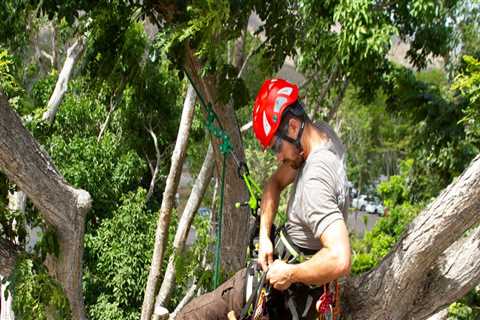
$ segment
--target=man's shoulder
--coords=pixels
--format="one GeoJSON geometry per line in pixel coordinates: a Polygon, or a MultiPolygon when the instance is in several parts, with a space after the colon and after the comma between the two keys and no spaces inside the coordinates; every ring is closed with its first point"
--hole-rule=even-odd
{"type": "Polygon", "coordinates": [[[311,154],[308,159],[308,167],[315,168],[320,168],[318,167],[327,168],[334,168],[341,164],[341,161],[335,153],[327,146],[322,146],[315,149],[311,154]]]}

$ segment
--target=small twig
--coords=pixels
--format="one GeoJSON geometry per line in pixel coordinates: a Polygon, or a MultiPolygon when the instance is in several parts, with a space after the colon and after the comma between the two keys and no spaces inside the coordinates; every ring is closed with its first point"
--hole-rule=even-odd
{"type": "Polygon", "coordinates": [[[196,279],[194,279],[194,282],[185,295],[177,306],[173,313],[170,315],[170,319],[173,320],[175,319],[177,315],[185,305],[189,302],[195,297],[195,293],[197,289],[198,285],[196,283],[196,279]]]}
{"type": "Polygon", "coordinates": [[[348,78],[344,78],[340,91],[330,109],[327,116],[326,122],[328,122],[333,119],[336,115],[338,108],[344,97],[346,90],[348,86],[349,82],[348,78]]]}
{"type": "Polygon", "coordinates": [[[156,180],[158,174],[160,162],[161,155],[159,150],[157,137],[153,131],[150,126],[150,128],[146,128],[153,140],[156,153],[156,162],[149,188],[146,198],[146,202],[148,202],[153,194],[155,186],[156,180]]]}
{"type": "Polygon", "coordinates": [[[251,57],[255,54],[265,45],[266,41],[261,42],[256,48],[252,49],[249,53],[241,67],[238,73],[237,78],[241,78],[251,57]]]}
{"type": "Polygon", "coordinates": [[[334,68],[327,81],[327,82],[320,93],[318,101],[316,106],[312,111],[309,116],[313,119],[314,116],[318,113],[321,106],[328,92],[333,84],[338,72],[338,63],[334,68]]]}
{"type": "Polygon", "coordinates": [[[253,126],[253,123],[254,122],[250,121],[244,125],[240,128],[241,133],[243,133],[247,131],[253,126]]]}
{"type": "Polygon", "coordinates": [[[103,136],[104,133],[110,121],[111,117],[111,116],[120,102],[123,97],[123,92],[126,85],[126,77],[123,77],[119,87],[116,89],[110,99],[110,104],[109,111],[106,118],[105,122],[101,125],[100,132],[97,138],[97,142],[99,142],[103,136]]]}

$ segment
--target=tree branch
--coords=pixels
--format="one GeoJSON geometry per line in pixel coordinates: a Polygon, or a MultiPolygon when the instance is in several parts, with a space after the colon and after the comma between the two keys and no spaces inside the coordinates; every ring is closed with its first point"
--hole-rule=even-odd
{"type": "Polygon", "coordinates": [[[213,174],[214,162],[213,146],[210,144],[202,166],[191,192],[185,208],[179,221],[173,244],[174,249],[169,261],[162,284],[156,299],[155,308],[163,306],[167,303],[175,283],[176,270],[175,269],[175,259],[178,255],[182,255],[184,250],[188,234],[194,217],[200,205],[213,174]]]}
{"type": "Polygon", "coordinates": [[[170,319],[174,320],[179,312],[183,309],[183,307],[195,297],[196,289],[197,291],[198,286],[196,282],[197,279],[193,279],[193,283],[191,287],[190,287],[185,295],[180,302],[176,307],[173,313],[171,314],[170,319]]]}
{"type": "Polygon", "coordinates": [[[347,88],[349,83],[349,81],[346,77],[343,81],[342,86],[332,106],[331,106],[329,111],[325,120],[328,123],[335,118],[338,110],[338,108],[344,97],[347,88]]]}
{"type": "Polygon", "coordinates": [[[474,287],[480,283],[480,226],[470,232],[468,236],[457,241],[446,250],[426,276],[421,291],[419,291],[415,304],[411,313],[420,319],[426,318],[442,309],[445,309],[451,302],[461,298],[466,294],[474,287]]]}
{"type": "MultiPolygon", "coordinates": [[[[331,88],[334,83],[335,78],[336,79],[339,67],[338,64],[336,64],[333,71],[331,73],[326,83],[322,89],[320,93],[319,98],[315,107],[309,115],[309,116],[312,120],[317,113],[318,113],[325,98],[325,97],[331,88]]],[[[306,85],[302,85],[303,88],[306,85]]],[[[308,79],[307,82],[308,84],[308,79]]]]}
{"type": "MultiPolygon", "coordinates": [[[[391,253],[382,261],[378,268],[367,273],[347,281],[345,288],[346,306],[354,319],[408,319],[422,300],[418,298],[419,292],[424,292],[425,299],[429,298],[429,291],[434,297],[430,298],[440,300],[444,304],[452,302],[440,299],[437,291],[425,290],[426,286],[431,285],[436,281],[443,281],[443,288],[448,288],[452,290],[450,298],[464,293],[473,287],[469,281],[462,281],[463,285],[455,287],[455,281],[446,280],[462,275],[478,280],[480,268],[478,264],[480,260],[478,236],[478,228],[469,237],[471,244],[467,240],[462,244],[473,250],[471,258],[464,254],[465,249],[446,250],[468,230],[480,222],[480,217],[480,156],[479,154],[471,163],[464,173],[445,189],[410,225],[391,253]],[[445,253],[448,257],[453,251],[461,254],[456,258],[446,259],[455,263],[448,271],[431,270],[432,266],[442,266],[441,257],[445,253]],[[471,268],[478,268],[474,272],[471,268]]],[[[437,304],[435,309],[425,313],[432,314],[440,309],[441,305],[437,304]]]]}
{"type": "Polygon", "coordinates": [[[60,256],[53,259],[56,270],[50,270],[57,280],[61,282],[71,305],[74,319],[85,319],[85,314],[81,284],[82,272],[83,242],[85,216],[91,206],[91,198],[88,192],[71,187],[58,172],[50,158],[43,150],[28,131],[24,128],[18,115],[9,107],[6,97],[0,92],[0,155],[0,170],[24,192],[32,202],[40,211],[45,221],[55,227],[60,248],[60,256]]]}
{"type": "Polygon", "coordinates": [[[247,65],[248,65],[250,58],[255,54],[265,45],[266,41],[263,41],[255,48],[251,50],[243,62],[243,63],[238,73],[237,78],[241,78],[242,77],[247,65]]]}
{"type": "Polygon", "coordinates": [[[162,262],[168,236],[168,228],[170,220],[171,210],[173,206],[175,193],[177,189],[186,152],[189,133],[193,118],[196,95],[192,86],[193,85],[189,85],[186,96],[176,143],[172,156],[170,171],[167,180],[160,211],[160,215],[157,224],[154,251],[143,302],[141,320],[150,320],[153,310],[155,299],[155,291],[157,287],[160,276],[162,262]]]}
{"type": "Polygon", "coordinates": [[[59,107],[68,88],[68,83],[70,79],[73,69],[85,47],[85,38],[86,37],[82,36],[74,42],[72,46],[67,49],[67,56],[61,71],[58,78],[54,91],[51,96],[47,105],[47,111],[42,115],[42,120],[50,124],[52,124],[59,107]]]}
{"type": "Polygon", "coordinates": [[[159,169],[161,155],[159,150],[157,137],[151,128],[147,129],[146,129],[149,133],[151,136],[153,140],[156,153],[156,159],[155,168],[154,166],[152,177],[149,188],[146,198],[146,202],[148,202],[153,194],[157,177],[159,169]]]}

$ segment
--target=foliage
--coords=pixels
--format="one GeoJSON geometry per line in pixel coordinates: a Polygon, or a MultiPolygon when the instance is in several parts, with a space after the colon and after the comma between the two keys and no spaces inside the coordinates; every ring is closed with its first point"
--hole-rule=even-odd
{"type": "Polygon", "coordinates": [[[138,319],[141,304],[151,258],[153,251],[153,246],[157,214],[146,207],[145,199],[146,191],[140,188],[135,192],[126,193],[120,200],[119,207],[115,209],[110,218],[102,220],[94,234],[87,234],[85,241],[88,260],[84,277],[90,316],[93,319],[138,319]]]}
{"type": "Polygon", "coordinates": [[[384,199],[385,205],[388,206],[388,213],[376,223],[372,230],[367,232],[363,239],[352,238],[352,248],[354,253],[352,267],[352,273],[357,274],[370,270],[378,265],[378,264],[391,250],[409,224],[422,208],[423,204],[418,204],[414,205],[408,202],[408,185],[411,173],[412,160],[402,161],[400,175],[391,176],[387,181],[380,184],[378,188],[378,192],[384,199]]]}
{"type": "Polygon", "coordinates": [[[477,152],[480,145],[480,66],[479,60],[471,56],[465,56],[464,59],[466,66],[464,72],[458,75],[452,86],[452,90],[459,90],[467,101],[467,105],[464,110],[464,116],[461,120],[465,127],[467,138],[476,144],[477,148],[477,152]]]}
{"type": "MultiPolygon", "coordinates": [[[[356,186],[361,191],[369,188],[380,175],[390,176],[397,173],[397,160],[403,157],[409,144],[410,137],[408,124],[405,119],[387,111],[386,95],[380,92],[367,105],[357,98],[356,91],[353,87],[347,90],[345,98],[337,114],[343,120],[339,133],[346,147],[348,155],[348,177],[356,186]]],[[[374,190],[366,190],[371,192],[374,190]]]]}
{"type": "Polygon", "coordinates": [[[177,285],[174,290],[173,297],[169,304],[169,310],[173,310],[184,296],[186,292],[192,285],[194,280],[199,289],[205,291],[210,291],[213,281],[213,270],[207,266],[213,262],[214,257],[213,248],[214,239],[211,233],[211,223],[209,217],[195,216],[191,228],[196,236],[196,240],[191,246],[187,247],[183,254],[175,256],[176,281],[177,285]]]}
{"type": "Polygon", "coordinates": [[[5,280],[9,282],[7,289],[6,294],[12,294],[14,298],[12,307],[16,317],[19,319],[31,320],[38,319],[44,320],[49,319],[71,319],[71,313],[69,303],[60,284],[51,278],[48,274],[46,268],[42,265],[41,261],[24,256],[17,257],[16,265],[11,275],[5,280]]]}
{"type": "Polygon", "coordinates": [[[454,99],[450,93],[448,82],[439,78],[437,73],[430,73],[431,77],[426,73],[417,78],[413,72],[404,68],[397,68],[397,77],[393,81],[393,92],[388,100],[388,110],[406,119],[410,129],[410,141],[407,151],[410,157],[416,159],[413,168],[413,175],[417,178],[412,182],[410,195],[413,202],[427,200],[435,195],[449,184],[453,178],[459,175],[478,152],[478,145],[466,137],[466,127],[460,122],[464,117],[463,109],[466,103],[460,99],[454,99]]]}
{"type": "Polygon", "coordinates": [[[14,58],[7,50],[0,48],[0,90],[9,97],[12,97],[20,93],[22,89],[18,82],[14,76],[14,69],[15,67],[14,58]]]}
{"type": "Polygon", "coordinates": [[[400,170],[399,175],[394,175],[390,177],[388,181],[382,182],[378,187],[378,192],[380,196],[384,199],[384,203],[387,208],[391,208],[395,206],[400,205],[409,200],[409,190],[408,186],[413,178],[411,174],[412,170],[413,163],[414,163],[413,159],[408,159],[400,162],[400,170]]]}
{"type": "Polygon", "coordinates": [[[465,297],[449,306],[448,311],[448,320],[473,320],[477,319],[480,315],[480,286],[478,286],[470,291],[465,297]]]}

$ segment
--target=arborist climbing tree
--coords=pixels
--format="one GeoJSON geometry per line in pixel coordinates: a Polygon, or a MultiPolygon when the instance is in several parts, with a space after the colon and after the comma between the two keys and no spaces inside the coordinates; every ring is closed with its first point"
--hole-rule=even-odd
{"type": "MultiPolygon", "coordinates": [[[[333,130],[324,123],[313,123],[306,115],[303,104],[298,98],[298,86],[281,79],[272,79],[264,82],[256,98],[253,108],[253,131],[263,149],[275,153],[279,166],[265,185],[261,198],[258,233],[253,235],[249,250],[252,259],[248,266],[240,271],[213,291],[195,299],[178,314],[177,319],[216,319],[228,316],[232,319],[261,319],[266,316],[272,319],[298,319],[337,318],[339,313],[339,288],[336,280],[349,272],[351,260],[350,247],[345,221],[348,199],[345,169],[345,148],[333,130]],[[274,227],[273,223],[278,207],[281,192],[292,182],[294,187],[290,197],[286,225],[274,227]]],[[[260,191],[249,175],[246,165],[239,164],[239,172],[250,192],[249,205],[255,215],[260,191]]],[[[218,231],[216,239],[221,239],[218,231]]]]}

